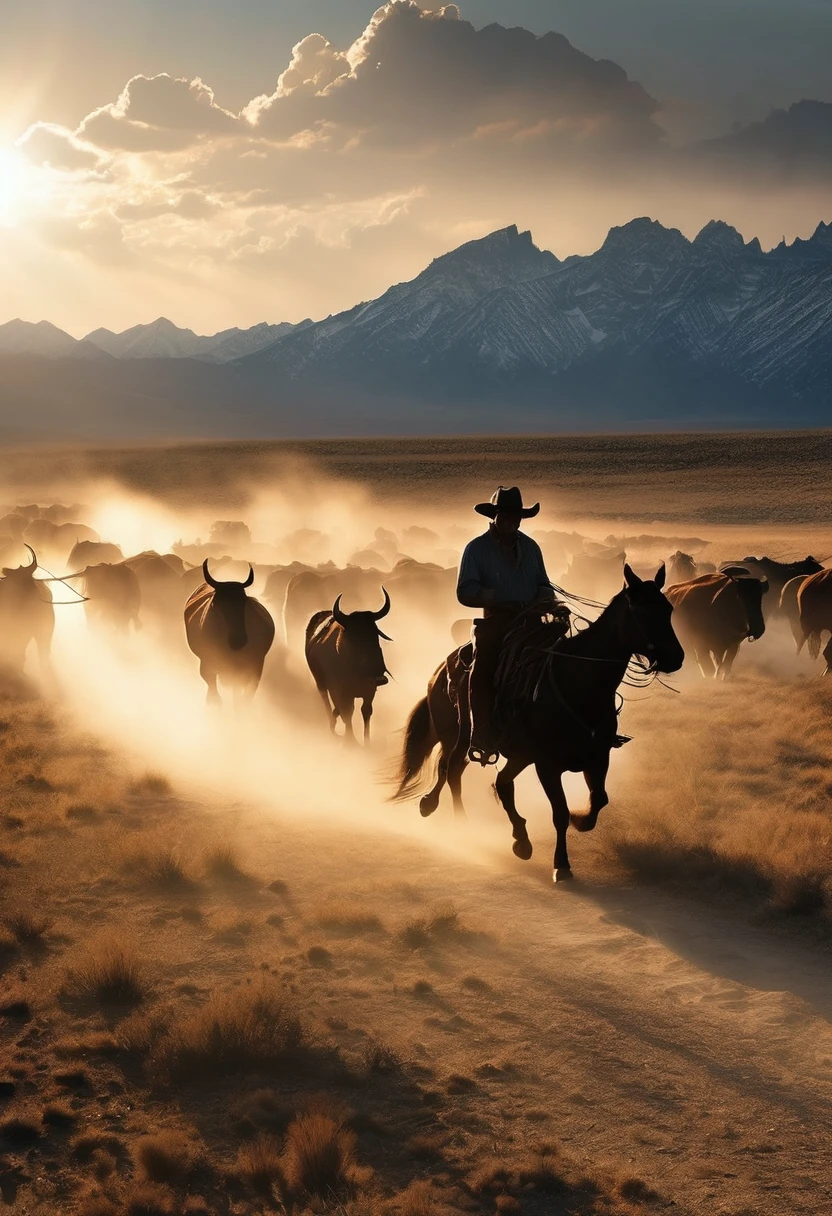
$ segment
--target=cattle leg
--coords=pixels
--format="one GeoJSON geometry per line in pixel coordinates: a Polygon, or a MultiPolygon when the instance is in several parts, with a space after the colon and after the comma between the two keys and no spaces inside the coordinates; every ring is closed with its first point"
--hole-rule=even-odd
{"type": "Polygon", "coordinates": [[[528,761],[511,757],[496,778],[494,788],[496,795],[507,815],[512,827],[513,844],[512,851],[519,859],[526,860],[531,858],[533,850],[527,831],[526,821],[517,811],[515,800],[515,778],[528,766],[528,761]]]}
{"type": "Polygon", "coordinates": [[[716,677],[717,672],[717,668],[709,649],[702,647],[694,646],[694,655],[702,676],[707,679],[716,677]]]}
{"type": "Polygon", "coordinates": [[[583,773],[590,795],[590,804],[587,814],[570,814],[570,823],[576,830],[585,832],[595,829],[599,812],[610,802],[605,786],[606,779],[609,767],[609,751],[595,760],[583,773]]]}
{"type": "Polygon", "coordinates": [[[536,772],[551,805],[556,837],[556,845],[554,855],[553,880],[556,883],[572,878],[567,849],[567,831],[570,819],[568,804],[562,786],[562,772],[550,763],[540,761],[535,763],[536,772]]]}
{"type": "Polygon", "coordinates": [[[357,745],[357,741],[354,733],[353,724],[353,718],[355,705],[354,698],[347,698],[342,701],[335,703],[335,708],[344,725],[344,740],[349,745],[357,745]]]}
{"type": "Polygon", "coordinates": [[[319,682],[316,677],[316,686],[321,699],[324,706],[327,719],[331,732],[335,735],[338,712],[331,701],[326,686],[323,682],[319,682]]]}
{"type": "Polygon", "coordinates": [[[207,704],[210,706],[222,704],[218,691],[217,684],[217,674],[207,669],[204,663],[200,663],[200,674],[207,686],[207,704]]]}
{"type": "Polygon", "coordinates": [[[737,642],[726,649],[718,663],[717,676],[724,681],[730,677],[733,665],[741,643],[737,642]]]}
{"type": "Polygon", "coordinates": [[[832,638],[831,636],[823,650],[823,656],[825,663],[824,675],[830,674],[832,671],[832,638]]]}
{"type": "Polygon", "coordinates": [[[364,727],[364,743],[367,747],[370,742],[370,724],[373,712],[373,699],[371,695],[368,699],[365,697],[362,701],[361,711],[364,727]]]}
{"type": "Polygon", "coordinates": [[[821,636],[819,632],[814,631],[809,633],[807,639],[808,650],[812,660],[816,660],[820,652],[820,646],[821,636]]]}

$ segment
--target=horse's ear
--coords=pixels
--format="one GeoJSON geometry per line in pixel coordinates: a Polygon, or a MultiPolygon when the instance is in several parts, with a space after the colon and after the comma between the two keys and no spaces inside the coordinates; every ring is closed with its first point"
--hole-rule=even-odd
{"type": "Polygon", "coordinates": [[[664,587],[666,578],[666,568],[665,563],[662,563],[654,579],[655,584],[660,590],[664,587]]]}
{"type": "Polygon", "coordinates": [[[628,563],[624,563],[624,572],[625,582],[627,587],[635,587],[641,585],[643,580],[634,572],[628,563]]]}

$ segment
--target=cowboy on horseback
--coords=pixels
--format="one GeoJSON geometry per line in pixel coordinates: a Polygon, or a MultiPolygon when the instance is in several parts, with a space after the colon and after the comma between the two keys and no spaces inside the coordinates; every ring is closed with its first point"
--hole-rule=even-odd
{"type": "Polygon", "coordinates": [[[520,488],[499,486],[489,502],[477,504],[473,509],[491,521],[488,531],[469,542],[461,557],[456,596],[463,607],[483,609],[483,618],[474,621],[473,634],[474,655],[469,684],[471,736],[468,758],[482,765],[497,763],[500,753],[494,725],[495,681],[502,643],[509,628],[520,612],[538,602],[552,602],[555,598],[539,545],[519,530],[522,520],[538,515],[539,503],[524,508],[520,488]]]}

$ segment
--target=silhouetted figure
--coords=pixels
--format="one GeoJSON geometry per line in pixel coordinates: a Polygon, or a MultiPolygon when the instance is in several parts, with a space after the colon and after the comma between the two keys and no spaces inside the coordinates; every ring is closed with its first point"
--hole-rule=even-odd
{"type": "Polygon", "coordinates": [[[554,600],[554,593],[546,571],[541,550],[535,541],[520,532],[521,521],[538,515],[539,503],[525,509],[519,488],[499,486],[489,502],[477,504],[474,510],[492,521],[486,533],[470,541],[463,553],[458,574],[457,599],[464,607],[483,609],[483,619],[473,622],[474,655],[469,684],[471,738],[468,759],[483,765],[496,763],[500,756],[493,721],[495,676],[502,642],[508,628],[519,612],[535,602],[554,600]]]}

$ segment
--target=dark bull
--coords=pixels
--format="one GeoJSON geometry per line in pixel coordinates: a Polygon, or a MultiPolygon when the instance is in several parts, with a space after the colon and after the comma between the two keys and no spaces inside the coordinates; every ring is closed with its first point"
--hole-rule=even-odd
{"type": "Polygon", "coordinates": [[[246,580],[221,582],[210,576],[207,560],[202,564],[205,583],[196,589],[187,601],[184,612],[187,641],[191,651],[200,659],[200,673],[208,687],[208,702],[218,702],[217,679],[231,686],[235,693],[250,697],[256,690],[261,677],[265,659],[274,639],[275,629],[272,617],[260,602],[245,593],[255,579],[251,568],[246,580]]]}
{"type": "Polygon", "coordinates": [[[352,723],[356,699],[362,700],[361,712],[364,723],[364,742],[369,741],[374,696],[378,687],[387,684],[387,670],[379,639],[391,640],[378,627],[378,622],[390,612],[390,596],[384,588],[384,605],[378,612],[360,611],[345,614],[341,608],[341,594],[335,601],[332,610],[315,613],[309,621],[306,630],[305,656],[326,710],[331,729],[334,733],[338,717],[344,722],[346,740],[355,742],[352,723]]]}

